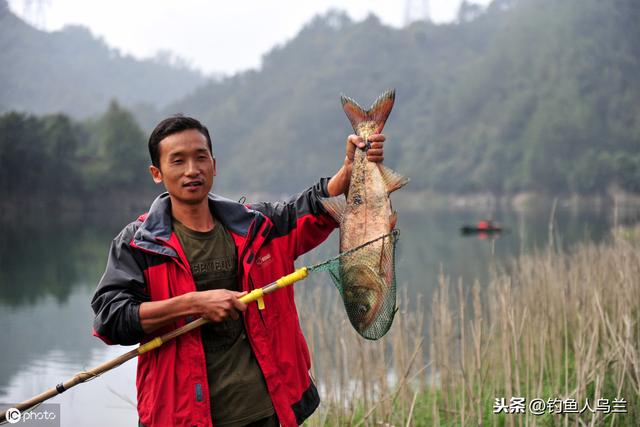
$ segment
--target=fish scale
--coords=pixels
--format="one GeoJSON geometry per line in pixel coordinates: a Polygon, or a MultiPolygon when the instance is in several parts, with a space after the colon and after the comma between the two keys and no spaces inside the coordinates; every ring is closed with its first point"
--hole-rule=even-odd
{"type": "MultiPolygon", "coordinates": [[[[391,232],[395,225],[396,218],[391,206],[389,193],[405,185],[408,179],[385,167],[380,163],[371,162],[366,158],[369,137],[381,132],[395,100],[395,91],[391,90],[382,94],[369,109],[365,110],[350,98],[342,96],[342,105],[357,135],[363,138],[367,144],[364,150],[358,147],[355,151],[350,184],[346,199],[342,196],[322,200],[323,207],[340,223],[340,252],[345,252],[391,232]]],[[[393,272],[393,243],[388,239],[381,239],[365,249],[341,258],[338,273],[332,276],[341,293],[348,316],[355,329],[365,338],[377,339],[384,335],[390,327],[395,311],[395,278],[393,272]]]]}

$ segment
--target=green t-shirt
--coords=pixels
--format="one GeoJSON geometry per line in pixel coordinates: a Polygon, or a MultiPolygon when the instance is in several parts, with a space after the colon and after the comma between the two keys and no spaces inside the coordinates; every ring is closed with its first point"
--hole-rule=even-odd
{"type": "MultiPolygon", "coordinates": [[[[238,320],[228,319],[222,322],[212,322],[201,327],[201,334],[206,360],[211,409],[213,421],[216,426],[229,427],[240,426],[275,414],[265,381],[246,335],[242,315],[238,320]]],[[[190,229],[174,219],[173,228],[185,252],[198,291],[217,289],[238,290],[236,249],[231,235],[218,221],[210,232],[198,232],[190,229]]]]}

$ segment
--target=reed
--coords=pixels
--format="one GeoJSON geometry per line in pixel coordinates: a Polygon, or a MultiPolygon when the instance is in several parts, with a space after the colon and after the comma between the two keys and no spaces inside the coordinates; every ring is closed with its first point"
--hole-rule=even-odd
{"type": "Polygon", "coordinates": [[[417,296],[399,295],[399,310],[392,329],[378,342],[365,341],[354,332],[335,293],[325,282],[301,286],[296,292],[301,321],[312,353],[313,374],[317,377],[323,404],[306,425],[312,426],[355,425],[431,426],[440,425],[534,425],[597,426],[640,425],[640,245],[618,237],[605,244],[581,244],[568,253],[559,253],[552,246],[541,252],[522,256],[493,270],[489,284],[474,283],[468,288],[459,280],[456,286],[442,273],[428,311],[417,296]],[[495,398],[505,398],[507,405],[511,397],[551,399],[576,399],[581,410],[587,398],[594,409],[598,398],[608,399],[610,408],[614,398],[625,398],[627,413],[584,412],[580,414],[493,414],[495,398]],[[410,305],[412,298],[419,303],[410,305]]]}

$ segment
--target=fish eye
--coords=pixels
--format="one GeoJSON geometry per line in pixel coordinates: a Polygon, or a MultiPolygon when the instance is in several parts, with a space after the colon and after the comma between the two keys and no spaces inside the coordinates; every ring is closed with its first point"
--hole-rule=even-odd
{"type": "Polygon", "coordinates": [[[357,310],[359,315],[363,316],[367,314],[370,308],[371,307],[367,304],[360,304],[359,306],[358,304],[357,310]]]}

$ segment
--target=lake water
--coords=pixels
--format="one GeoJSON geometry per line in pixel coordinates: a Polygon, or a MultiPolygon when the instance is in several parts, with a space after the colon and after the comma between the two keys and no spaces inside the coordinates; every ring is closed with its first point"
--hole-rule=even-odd
{"type": "MultiPolygon", "coordinates": [[[[42,218],[36,212],[16,220],[0,222],[0,355],[0,403],[13,403],[25,400],[82,371],[125,352],[129,348],[105,345],[91,335],[92,314],[89,302],[104,268],[111,238],[136,215],[124,212],[114,212],[98,217],[87,214],[71,214],[42,218]]],[[[460,276],[468,287],[475,279],[487,282],[489,265],[548,245],[550,203],[542,203],[527,212],[429,209],[422,212],[407,212],[399,205],[401,235],[397,255],[397,280],[400,291],[429,298],[441,271],[456,280],[460,276]],[[511,231],[496,238],[463,237],[458,230],[461,225],[474,223],[488,215],[508,227],[511,231]]],[[[78,386],[50,400],[61,405],[61,426],[90,425],[94,426],[137,425],[135,406],[135,361],[131,361],[97,379],[78,386]]],[[[612,213],[605,209],[574,210],[559,204],[554,217],[555,240],[558,246],[566,250],[579,241],[599,241],[608,238],[614,219],[612,213]]],[[[338,249],[335,232],[331,239],[301,261],[305,263],[335,255],[338,249]]],[[[630,209],[619,221],[638,222],[638,212],[630,209]]],[[[331,286],[328,277],[325,285],[331,286]]]]}

